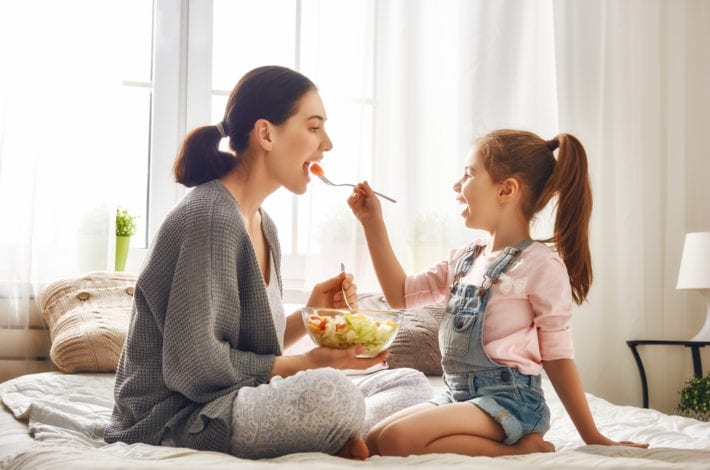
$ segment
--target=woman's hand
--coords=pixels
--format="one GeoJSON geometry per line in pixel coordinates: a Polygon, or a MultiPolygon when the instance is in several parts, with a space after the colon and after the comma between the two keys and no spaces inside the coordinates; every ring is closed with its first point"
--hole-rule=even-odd
{"type": "Polygon", "coordinates": [[[366,226],[371,220],[382,220],[382,211],[380,201],[369,185],[367,181],[357,184],[354,188],[352,193],[347,202],[353,213],[363,226],[366,226]]]}
{"type": "Polygon", "coordinates": [[[336,349],[321,347],[314,348],[307,352],[299,355],[276,356],[270,378],[277,375],[283,377],[291,376],[302,370],[330,367],[338,369],[344,369],[365,370],[377,364],[384,363],[388,351],[384,351],[377,356],[370,358],[358,358],[357,355],[365,351],[365,347],[361,345],[357,345],[346,349],[336,349]]]}
{"type": "Polygon", "coordinates": [[[377,364],[384,363],[388,351],[384,351],[377,356],[370,358],[358,358],[357,356],[367,349],[361,345],[357,345],[346,349],[337,349],[322,347],[315,348],[309,351],[304,354],[308,362],[312,363],[314,367],[332,367],[338,369],[348,369],[365,370],[377,364]]]}
{"type": "Polygon", "coordinates": [[[313,307],[348,308],[343,298],[343,290],[352,309],[357,307],[357,287],[354,283],[352,274],[345,273],[341,273],[334,277],[315,285],[305,306],[313,307]]]}

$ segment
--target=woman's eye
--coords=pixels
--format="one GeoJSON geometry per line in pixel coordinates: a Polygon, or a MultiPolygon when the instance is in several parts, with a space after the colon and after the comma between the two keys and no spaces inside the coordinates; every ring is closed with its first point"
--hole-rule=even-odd
{"type": "Polygon", "coordinates": [[[314,133],[316,133],[321,129],[318,127],[312,127],[314,128],[310,128],[310,131],[314,133]]]}

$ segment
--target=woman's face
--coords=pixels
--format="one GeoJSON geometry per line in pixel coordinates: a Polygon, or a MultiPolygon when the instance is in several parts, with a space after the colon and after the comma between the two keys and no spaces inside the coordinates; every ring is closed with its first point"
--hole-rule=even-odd
{"type": "Polygon", "coordinates": [[[469,153],[464,170],[464,175],[454,185],[454,190],[458,193],[456,198],[461,206],[461,215],[464,219],[466,227],[481,229],[491,232],[495,229],[500,207],[497,198],[499,184],[494,184],[478,156],[477,148],[475,145],[469,153]]]}
{"type": "Polygon", "coordinates": [[[288,190],[297,194],[302,194],[307,190],[307,185],[310,181],[309,167],[314,162],[319,162],[323,157],[323,153],[332,149],[332,143],[325,129],[326,113],[319,94],[314,90],[310,90],[299,99],[297,106],[297,112],[281,125],[275,127],[274,144],[268,159],[268,163],[271,174],[288,190]]]}

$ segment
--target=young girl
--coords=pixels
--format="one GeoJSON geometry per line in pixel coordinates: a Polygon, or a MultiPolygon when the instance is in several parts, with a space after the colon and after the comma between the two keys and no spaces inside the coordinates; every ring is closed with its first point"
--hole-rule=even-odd
{"type": "Polygon", "coordinates": [[[402,410],[375,425],[366,436],[370,454],[407,456],[411,454],[444,453],[490,456],[554,451],[554,446],[541,438],[549,428],[550,414],[542,393],[540,372],[544,368],[583,439],[589,444],[644,446],[648,445],[611,441],[598,431],[591,415],[573,358],[573,348],[570,327],[572,300],[580,305],[586,298],[593,278],[588,236],[592,201],[585,150],[574,136],[564,133],[548,142],[529,132],[501,129],[478,139],[469,155],[463,177],[453,185],[466,227],[486,230],[491,236],[451,252],[446,260],[421,273],[407,276],[393,253],[382,216],[380,204],[367,182],[357,185],[348,203],[363,227],[377,277],[389,304],[394,308],[413,307],[446,299],[447,305],[439,336],[446,392],[431,401],[402,410]],[[551,246],[530,239],[530,220],[556,195],[557,211],[551,246]],[[552,154],[559,147],[557,160],[552,154]]]}

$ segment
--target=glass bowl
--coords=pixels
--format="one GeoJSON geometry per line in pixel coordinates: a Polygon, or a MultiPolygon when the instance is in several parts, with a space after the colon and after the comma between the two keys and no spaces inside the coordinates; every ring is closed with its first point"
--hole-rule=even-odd
{"type": "Polygon", "coordinates": [[[316,345],[330,348],[343,349],[360,344],[368,348],[357,357],[374,357],[384,350],[390,347],[398,332],[401,319],[402,311],[398,310],[365,310],[357,309],[353,310],[318,307],[303,307],[302,316],[307,332],[316,345]]]}

